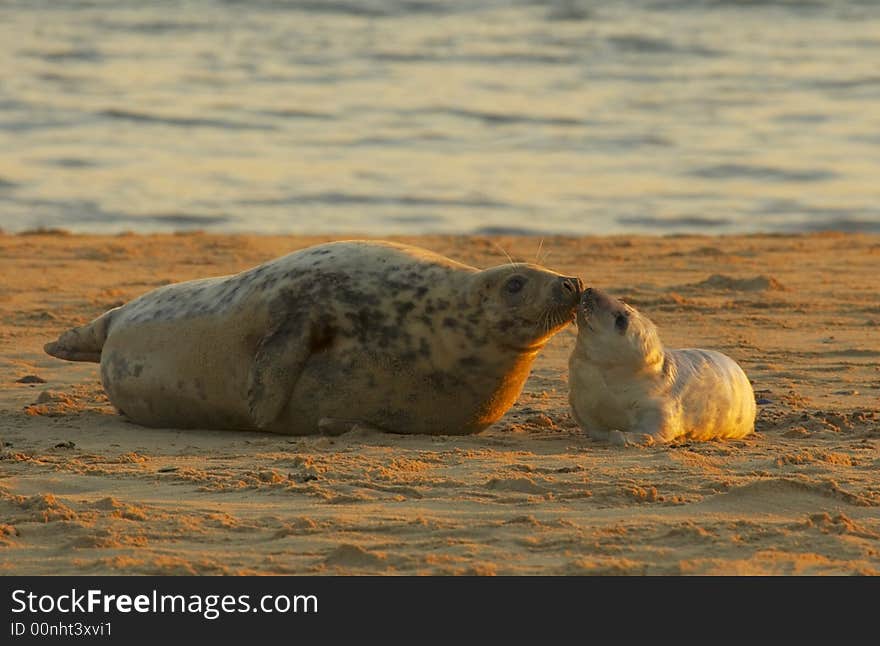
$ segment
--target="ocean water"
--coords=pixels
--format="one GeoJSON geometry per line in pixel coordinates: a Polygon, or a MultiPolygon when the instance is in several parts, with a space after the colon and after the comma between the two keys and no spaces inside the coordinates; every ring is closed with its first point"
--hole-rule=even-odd
{"type": "Polygon", "coordinates": [[[806,231],[823,229],[880,231],[880,2],[873,0],[326,0],[0,0],[0,228],[12,232],[48,226],[88,232],[203,230],[278,233],[561,233],[806,231]]]}

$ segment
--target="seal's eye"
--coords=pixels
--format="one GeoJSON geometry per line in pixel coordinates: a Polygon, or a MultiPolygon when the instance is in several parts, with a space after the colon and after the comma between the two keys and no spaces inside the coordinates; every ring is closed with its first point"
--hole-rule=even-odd
{"type": "Polygon", "coordinates": [[[629,319],[628,314],[618,312],[615,317],[615,327],[621,334],[625,333],[628,327],[629,319]]]}
{"type": "Polygon", "coordinates": [[[515,276],[510,278],[505,285],[505,289],[508,293],[513,294],[520,292],[523,288],[525,284],[525,279],[519,276],[515,276]]]}

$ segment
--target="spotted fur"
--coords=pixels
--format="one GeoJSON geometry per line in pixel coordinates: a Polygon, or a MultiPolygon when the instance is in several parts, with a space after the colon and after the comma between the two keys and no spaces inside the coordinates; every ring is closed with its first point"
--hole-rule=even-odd
{"type": "Polygon", "coordinates": [[[65,359],[100,361],[102,381],[112,403],[134,421],[149,426],[254,429],[290,434],[316,434],[322,419],[349,419],[394,432],[459,434],[479,431],[497,420],[518,397],[535,355],[551,336],[573,319],[580,282],[535,265],[509,264],[482,271],[419,248],[383,242],[347,241],[306,248],[232,276],[204,279],[165,286],[141,296],[45,346],[48,353],[65,359]],[[504,282],[514,275],[525,278],[524,294],[506,294],[504,282]]]}

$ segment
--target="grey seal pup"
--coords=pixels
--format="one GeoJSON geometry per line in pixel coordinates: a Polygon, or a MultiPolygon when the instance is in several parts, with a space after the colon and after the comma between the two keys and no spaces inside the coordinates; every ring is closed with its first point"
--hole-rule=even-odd
{"type": "Polygon", "coordinates": [[[580,426],[594,437],[619,445],[663,443],[679,438],[702,440],[744,437],[754,430],[756,404],[751,383],[742,368],[731,358],[717,351],[701,349],[667,349],[662,345],[655,325],[636,309],[596,289],[585,289],[577,315],[578,337],[569,362],[570,404],[573,415],[580,426]]]}
{"type": "Polygon", "coordinates": [[[386,242],[342,241],[303,249],[234,275],[190,281],[158,288],[106,313],[86,325],[69,330],[44,348],[48,354],[67,360],[100,362],[102,383],[113,405],[135,423],[156,427],[258,430],[297,435],[344,432],[357,424],[397,433],[464,434],[479,432],[498,420],[518,398],[536,355],[554,334],[574,319],[582,283],[537,265],[512,263],[481,271],[424,249],[386,242]]]}

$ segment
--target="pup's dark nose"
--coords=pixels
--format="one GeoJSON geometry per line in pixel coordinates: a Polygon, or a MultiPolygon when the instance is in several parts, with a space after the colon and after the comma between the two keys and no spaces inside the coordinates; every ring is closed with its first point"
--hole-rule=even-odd
{"type": "Polygon", "coordinates": [[[582,308],[591,309],[597,305],[597,303],[601,300],[602,294],[601,290],[590,287],[588,287],[583,290],[580,302],[582,308]]]}

